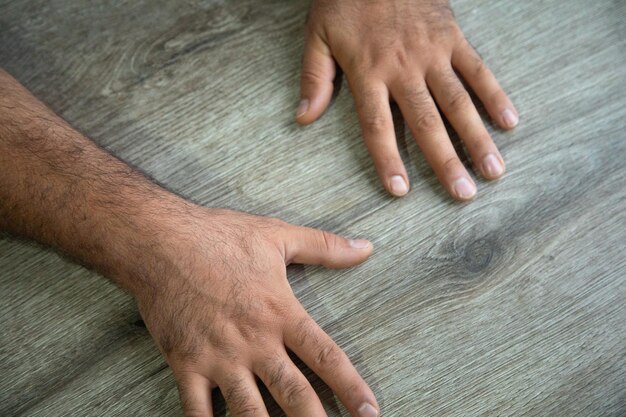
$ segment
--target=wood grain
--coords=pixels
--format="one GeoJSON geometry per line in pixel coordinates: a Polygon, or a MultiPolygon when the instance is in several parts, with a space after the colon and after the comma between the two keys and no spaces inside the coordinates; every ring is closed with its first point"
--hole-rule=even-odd
{"type": "MultiPolygon", "coordinates": [[[[521,126],[509,134],[488,126],[509,165],[506,177],[495,183],[479,182],[479,198],[471,204],[457,205],[444,194],[406,129],[398,127],[399,145],[412,182],[412,193],[398,201],[383,193],[362,142],[351,96],[345,83],[328,112],[316,124],[302,129],[293,123],[302,46],[302,27],[308,5],[307,1],[103,1],[31,0],[15,2],[0,0],[0,63],[55,110],[103,146],[177,192],[207,206],[224,206],[372,239],[377,251],[366,264],[343,272],[300,266],[288,268],[293,288],[304,305],[346,351],[374,389],[387,416],[626,416],[626,26],[626,4],[621,0],[521,1],[458,0],[452,3],[461,26],[510,93],[522,116],[521,126]]],[[[0,416],[176,416],[181,414],[173,378],[146,331],[130,297],[105,280],[50,251],[27,242],[0,235],[0,416]]],[[[331,416],[348,415],[323,384],[306,370],[331,416]]],[[[215,392],[216,416],[226,415],[221,397],[215,392]]],[[[282,415],[266,392],[272,415],[282,415]]]]}

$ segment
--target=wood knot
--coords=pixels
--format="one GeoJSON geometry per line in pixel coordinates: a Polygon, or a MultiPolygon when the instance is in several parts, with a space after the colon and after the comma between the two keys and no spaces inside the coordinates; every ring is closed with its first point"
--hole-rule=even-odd
{"type": "Polygon", "coordinates": [[[494,254],[494,246],[493,242],[486,238],[481,238],[471,242],[465,249],[463,260],[467,269],[472,272],[478,272],[486,268],[490,263],[494,254]]]}

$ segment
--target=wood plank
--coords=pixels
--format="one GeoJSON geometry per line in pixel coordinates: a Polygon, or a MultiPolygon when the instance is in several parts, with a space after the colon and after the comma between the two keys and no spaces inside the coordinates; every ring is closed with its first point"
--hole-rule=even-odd
{"type": "MultiPolygon", "coordinates": [[[[139,1],[131,3],[27,0],[18,2],[0,1],[0,64],[91,138],[176,191],[205,205],[230,207],[372,239],[377,251],[366,264],[343,272],[314,267],[290,266],[289,274],[294,290],[307,309],[347,352],[371,384],[388,416],[544,415],[617,416],[626,414],[626,128],[624,117],[626,90],[626,5],[621,1],[560,1],[460,0],[453,2],[459,22],[512,97],[523,116],[519,128],[508,134],[488,126],[509,165],[506,177],[496,183],[479,182],[479,199],[463,206],[449,201],[404,127],[396,129],[413,190],[404,200],[391,199],[382,191],[361,140],[353,103],[345,81],[331,109],[315,124],[304,129],[293,124],[306,1],[139,1]]],[[[0,415],[170,416],[181,415],[174,380],[143,327],[131,298],[102,278],[41,247],[0,235],[0,415]]],[[[327,388],[309,373],[331,416],[347,416],[327,388]]],[[[223,400],[215,393],[216,415],[225,415],[223,400]]],[[[274,403],[271,415],[282,415],[274,403]]]]}

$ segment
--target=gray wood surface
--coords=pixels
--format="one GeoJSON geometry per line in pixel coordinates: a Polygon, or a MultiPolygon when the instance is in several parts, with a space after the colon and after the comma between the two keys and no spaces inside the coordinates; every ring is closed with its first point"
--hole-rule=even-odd
{"type": "MultiPolygon", "coordinates": [[[[384,194],[362,142],[352,100],[345,83],[328,113],[316,124],[302,129],[293,122],[302,47],[302,27],[308,4],[305,0],[237,1],[136,1],[0,0],[0,64],[64,117],[103,146],[177,192],[208,206],[224,206],[374,240],[376,252],[366,264],[343,272],[303,266],[289,267],[289,277],[299,298],[315,318],[347,352],[377,394],[386,416],[626,416],[626,3],[622,0],[516,1],[458,0],[452,3],[462,27],[510,93],[522,116],[521,125],[511,134],[489,127],[508,164],[507,177],[494,184],[479,180],[479,198],[471,204],[456,204],[446,196],[405,128],[398,128],[400,147],[412,181],[412,192],[402,200],[384,194]]],[[[130,297],[105,280],[42,247],[0,235],[0,416],[176,416],[181,414],[173,378],[146,331],[130,297]]],[[[326,387],[311,375],[331,417],[347,415],[326,387]]],[[[223,400],[215,393],[216,415],[225,415],[223,400]]],[[[282,415],[266,393],[273,415],[282,415]]]]}

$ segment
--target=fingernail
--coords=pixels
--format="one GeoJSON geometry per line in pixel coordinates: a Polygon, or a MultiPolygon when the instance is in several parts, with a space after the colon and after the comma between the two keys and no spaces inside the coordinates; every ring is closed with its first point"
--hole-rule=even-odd
{"type": "Polygon", "coordinates": [[[309,105],[309,100],[307,99],[302,99],[299,103],[296,113],[296,118],[298,118],[302,116],[308,111],[309,105]]]}
{"type": "Polygon", "coordinates": [[[349,243],[352,248],[358,249],[362,249],[367,248],[370,244],[370,243],[368,240],[358,239],[355,240],[350,240],[349,243]]]}
{"type": "Polygon", "coordinates": [[[358,412],[359,417],[378,417],[379,415],[378,411],[371,404],[365,403],[359,407],[358,412]]]}
{"type": "Polygon", "coordinates": [[[502,113],[502,118],[505,126],[509,128],[513,128],[514,127],[518,124],[519,120],[518,116],[510,109],[505,109],[502,113]]]}
{"type": "Polygon", "coordinates": [[[483,160],[483,172],[487,174],[488,177],[493,178],[499,177],[504,171],[504,167],[496,155],[492,154],[488,154],[483,160]]]}
{"type": "Polygon", "coordinates": [[[462,177],[454,181],[453,188],[457,196],[461,199],[469,199],[473,197],[476,193],[476,189],[475,185],[466,178],[462,177]]]}
{"type": "Polygon", "coordinates": [[[404,196],[408,191],[408,185],[402,176],[396,175],[391,177],[390,182],[390,189],[392,194],[396,196],[404,196]]]}

